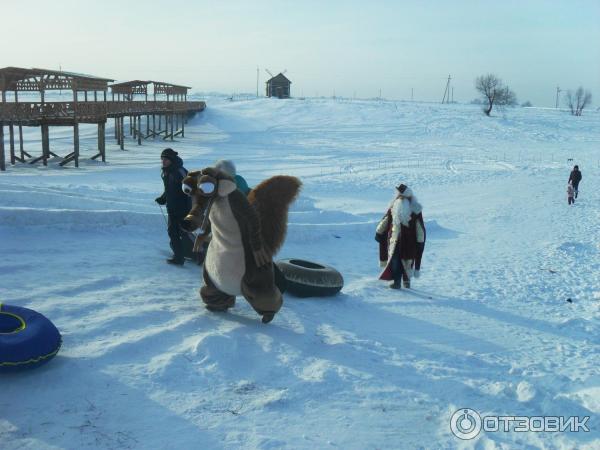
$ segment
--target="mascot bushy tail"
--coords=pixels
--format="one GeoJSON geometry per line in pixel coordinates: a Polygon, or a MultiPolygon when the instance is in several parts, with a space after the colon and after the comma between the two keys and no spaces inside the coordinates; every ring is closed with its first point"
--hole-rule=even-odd
{"type": "Polygon", "coordinates": [[[212,235],[205,260],[203,273],[204,285],[199,292],[208,309],[212,311],[224,311],[235,305],[235,296],[242,295],[262,317],[264,323],[270,322],[282,305],[282,294],[275,284],[273,257],[284,243],[287,227],[288,208],[300,192],[301,184],[299,179],[289,176],[275,176],[260,183],[247,197],[237,189],[234,180],[222,171],[210,167],[196,172],[191,172],[183,182],[183,190],[194,199],[192,209],[184,221],[185,228],[190,231],[200,227],[201,239],[210,231],[212,235]]]}
{"type": "Polygon", "coordinates": [[[265,249],[271,258],[279,251],[285,240],[287,230],[288,214],[289,207],[296,198],[299,193],[302,184],[298,178],[290,176],[275,176],[262,182],[252,190],[248,196],[249,203],[254,206],[260,218],[261,232],[265,249]]]}

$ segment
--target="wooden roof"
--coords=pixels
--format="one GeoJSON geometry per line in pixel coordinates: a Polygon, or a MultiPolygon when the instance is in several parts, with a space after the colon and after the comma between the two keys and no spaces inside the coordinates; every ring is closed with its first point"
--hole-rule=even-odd
{"type": "Polygon", "coordinates": [[[112,92],[116,94],[147,94],[147,86],[151,83],[150,81],[136,80],[131,81],[113,84],[109,86],[112,92]]]}
{"type": "Polygon", "coordinates": [[[177,94],[187,94],[187,92],[191,87],[181,85],[177,85],[158,81],[151,81],[154,86],[154,94],[166,94],[170,95],[177,94]]]}
{"type": "Polygon", "coordinates": [[[115,80],[85,74],[63,71],[35,68],[4,67],[6,68],[0,68],[0,91],[24,91],[69,90],[87,91],[98,90],[106,90],[109,83],[115,80]]]}
{"type": "Polygon", "coordinates": [[[113,84],[110,87],[113,93],[126,94],[147,94],[147,85],[152,84],[154,89],[154,94],[160,95],[161,94],[166,95],[183,94],[187,94],[187,92],[191,87],[158,81],[148,80],[146,81],[140,80],[131,81],[113,84]]]}
{"type": "Polygon", "coordinates": [[[290,83],[291,85],[291,82],[288,78],[283,75],[283,73],[279,73],[279,74],[275,76],[268,80],[267,81],[266,83],[274,83],[272,82],[279,83],[290,83]]]}

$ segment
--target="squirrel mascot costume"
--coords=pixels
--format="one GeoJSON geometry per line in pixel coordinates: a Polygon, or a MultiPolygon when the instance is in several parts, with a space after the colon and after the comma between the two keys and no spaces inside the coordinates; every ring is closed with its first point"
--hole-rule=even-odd
{"type": "Polygon", "coordinates": [[[190,172],[183,182],[183,191],[192,198],[192,208],[183,223],[188,232],[201,228],[195,245],[198,249],[210,231],[212,235],[203,266],[203,285],[199,294],[210,311],[225,311],[234,305],[236,296],[242,295],[262,318],[263,323],[269,323],[282,306],[282,294],[275,282],[273,258],[285,240],[289,205],[296,199],[301,187],[300,179],[289,176],[275,176],[264,181],[251,191],[247,198],[237,187],[234,178],[212,166],[198,171],[190,172]]]}

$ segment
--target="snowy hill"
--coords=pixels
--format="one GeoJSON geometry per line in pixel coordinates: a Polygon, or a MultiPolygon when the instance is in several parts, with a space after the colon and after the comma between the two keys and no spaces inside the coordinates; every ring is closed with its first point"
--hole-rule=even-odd
{"type": "MultiPolygon", "coordinates": [[[[15,166],[0,175],[0,302],[33,308],[51,318],[63,334],[63,348],[57,358],[39,370],[0,376],[0,449],[100,448],[309,449],[455,448],[597,448],[600,444],[600,153],[600,112],[588,111],[579,119],[557,110],[515,107],[486,118],[476,106],[315,99],[281,101],[264,99],[231,102],[216,97],[207,100],[208,108],[188,124],[185,140],[145,142],[140,148],[130,139],[123,152],[108,138],[107,164],[85,160],[80,168],[15,166]],[[233,159],[251,186],[274,174],[296,175],[305,183],[302,194],[291,210],[287,241],[277,258],[299,257],[333,265],[342,272],[347,283],[340,296],[324,299],[285,298],[283,308],[270,325],[264,325],[242,297],[228,314],[212,314],[200,302],[201,268],[190,264],[178,269],[163,262],[170,255],[163,216],[153,200],[162,190],[159,154],[166,145],[178,150],[189,170],[204,167],[221,158],[233,159]],[[410,185],[423,204],[428,237],[421,275],[411,290],[394,291],[379,281],[375,227],[401,181],[410,185]],[[483,432],[473,441],[461,441],[450,433],[450,417],[458,408],[472,408],[484,416],[590,416],[588,433],[483,432]],[[566,184],[570,168],[578,162],[583,173],[579,199],[573,208],[566,205],[566,184]]],[[[71,129],[51,130],[51,144],[63,154],[70,144],[71,129]]],[[[92,156],[96,129],[82,127],[82,154],[92,156]]],[[[26,130],[25,141],[39,148],[38,129],[26,130]]]]}

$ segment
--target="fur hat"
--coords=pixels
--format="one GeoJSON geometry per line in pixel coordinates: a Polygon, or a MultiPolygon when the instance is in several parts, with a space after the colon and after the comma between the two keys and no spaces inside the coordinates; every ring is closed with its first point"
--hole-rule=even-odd
{"type": "Polygon", "coordinates": [[[219,160],[215,163],[215,167],[220,170],[224,172],[228,175],[232,177],[236,177],[236,168],[234,163],[230,160],[219,160]]]}
{"type": "Polygon", "coordinates": [[[409,187],[404,184],[400,184],[400,185],[396,187],[396,188],[403,197],[407,197],[408,198],[413,196],[413,192],[412,191],[409,187]]]}
{"type": "Polygon", "coordinates": [[[177,152],[170,148],[165,148],[161,153],[161,158],[165,158],[171,160],[169,161],[174,161],[178,154],[177,152]]]}

